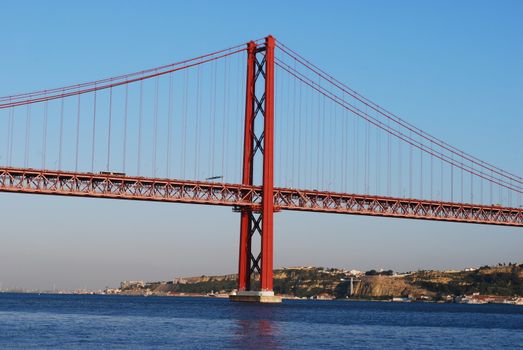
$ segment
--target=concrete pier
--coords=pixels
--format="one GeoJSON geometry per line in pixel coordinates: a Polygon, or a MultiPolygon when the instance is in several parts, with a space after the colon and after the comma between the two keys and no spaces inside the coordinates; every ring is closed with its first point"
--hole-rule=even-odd
{"type": "Polygon", "coordinates": [[[274,295],[274,291],[241,291],[236,294],[231,294],[229,297],[230,300],[236,302],[242,302],[263,303],[282,303],[282,297],[274,295]]]}

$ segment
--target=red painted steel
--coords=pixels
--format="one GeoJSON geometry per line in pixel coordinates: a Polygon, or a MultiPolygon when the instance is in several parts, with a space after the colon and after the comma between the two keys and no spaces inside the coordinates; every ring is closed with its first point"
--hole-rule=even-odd
{"type": "Polygon", "coordinates": [[[276,188],[274,195],[275,207],[280,210],[291,210],[375,216],[443,221],[523,227],[523,209],[497,206],[491,206],[426,200],[340,193],[302,190],[296,189],[282,189],[276,188]]]}
{"type": "Polygon", "coordinates": [[[255,272],[259,273],[260,277],[259,290],[264,291],[272,291],[273,246],[274,181],[274,56],[275,42],[273,36],[265,38],[265,44],[259,46],[252,42],[248,44],[245,115],[243,169],[242,184],[253,186],[255,155],[262,156],[262,184],[261,189],[262,203],[255,212],[250,206],[241,208],[238,291],[252,290],[251,281],[255,272]],[[259,234],[261,238],[260,254],[253,254],[252,238],[254,234],[259,234]],[[263,128],[256,130],[255,121],[263,117],[263,128]],[[264,79],[263,85],[258,79],[264,79]]]}
{"type": "MultiPolygon", "coordinates": [[[[260,212],[262,202],[262,188],[257,186],[151,178],[94,174],[86,173],[0,167],[0,192],[41,194],[116,199],[156,201],[227,206],[243,208],[252,208],[252,212],[260,212]]],[[[374,216],[430,220],[523,227],[523,208],[514,208],[399,198],[281,188],[274,188],[274,209],[374,216]]]]}
{"type": "MultiPolygon", "coordinates": [[[[137,177],[107,173],[100,174],[5,167],[0,167],[0,192],[40,194],[101,198],[155,201],[230,206],[241,213],[238,273],[238,291],[252,290],[251,279],[259,272],[261,291],[273,291],[273,249],[274,211],[286,210],[347,214],[523,227],[523,208],[516,208],[425,200],[282,188],[274,188],[274,74],[275,64],[300,81],[342,107],[402,141],[461,170],[517,193],[521,193],[521,178],[484,163],[419,130],[357,94],[301,57],[291,54],[284,45],[279,48],[322,79],[387,118],[432,143],[430,148],[397,130],[391,128],[348,103],[341,97],[275,57],[276,40],[270,35],[263,40],[250,41],[244,48],[237,46],[166,66],[113,78],[61,88],[0,98],[0,110],[40,102],[53,100],[115,87],[167,74],[217,60],[247,50],[247,59],[242,184],[237,184],[137,177]],[[252,238],[254,234],[261,234],[260,254],[253,255],[252,238]],[[433,149],[432,142],[451,153],[451,157],[433,149]],[[453,158],[452,154],[471,162],[471,166],[453,158]],[[261,168],[264,173],[254,176],[254,170],[261,168]],[[258,182],[261,177],[261,185],[254,184],[254,178],[258,182]],[[494,177],[494,173],[503,177],[494,177]]],[[[110,159],[110,143],[109,139],[107,159],[110,159]]],[[[30,135],[26,134],[26,152],[30,135]]],[[[92,158],[94,162],[94,133],[92,158]]]]}
{"type": "Polygon", "coordinates": [[[158,201],[231,206],[252,207],[254,203],[261,204],[261,191],[251,186],[236,185],[211,182],[185,181],[168,179],[122,176],[87,173],[13,168],[0,168],[0,192],[7,192],[58,195],[103,198],[137,200],[158,201]]]}
{"type": "MultiPolygon", "coordinates": [[[[244,130],[244,142],[243,165],[242,184],[252,186],[253,184],[253,156],[252,152],[253,148],[253,117],[255,105],[254,85],[255,59],[256,49],[257,45],[254,41],[247,44],[247,52],[248,56],[247,61],[246,96],[244,130]]],[[[238,275],[238,291],[250,290],[251,262],[250,257],[251,247],[250,220],[252,213],[251,208],[245,208],[241,210],[240,229],[239,262],[238,275]]]]}
{"type": "Polygon", "coordinates": [[[262,201],[262,241],[261,274],[260,278],[262,291],[273,291],[273,227],[274,205],[274,52],[275,42],[273,36],[267,36],[265,46],[265,93],[264,136],[264,151],[262,201]]]}

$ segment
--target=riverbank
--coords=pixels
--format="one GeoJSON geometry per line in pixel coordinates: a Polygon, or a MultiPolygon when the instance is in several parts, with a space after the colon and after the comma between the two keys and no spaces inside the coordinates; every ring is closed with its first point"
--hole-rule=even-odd
{"type": "MultiPolygon", "coordinates": [[[[523,265],[511,264],[501,264],[497,266],[485,266],[478,268],[468,268],[464,270],[451,270],[443,271],[425,270],[413,272],[399,273],[372,270],[365,272],[333,268],[311,267],[294,267],[274,270],[274,291],[286,299],[306,299],[329,300],[340,299],[409,302],[449,302],[476,304],[497,303],[523,304],[523,265]]],[[[236,274],[215,276],[181,277],[168,281],[149,282],[139,281],[126,281],[121,283],[119,288],[105,290],[106,294],[140,295],[193,296],[226,297],[236,290],[236,274]]],[[[258,282],[253,280],[254,285],[258,282]]]]}
{"type": "MultiPolygon", "coordinates": [[[[479,304],[496,303],[523,305],[523,264],[500,264],[496,266],[486,266],[461,270],[448,270],[444,271],[426,270],[402,273],[395,273],[390,270],[371,270],[366,272],[333,268],[313,267],[293,267],[274,270],[274,292],[288,300],[347,300],[407,302],[429,302],[479,304]]],[[[237,275],[233,274],[228,275],[189,277],[176,277],[169,281],[146,282],[142,281],[121,281],[119,288],[107,288],[103,290],[91,291],[82,289],[70,291],[7,290],[2,291],[59,294],[87,294],[192,297],[228,298],[230,294],[236,292],[237,275]]],[[[251,282],[256,287],[256,279],[251,282]]]]}

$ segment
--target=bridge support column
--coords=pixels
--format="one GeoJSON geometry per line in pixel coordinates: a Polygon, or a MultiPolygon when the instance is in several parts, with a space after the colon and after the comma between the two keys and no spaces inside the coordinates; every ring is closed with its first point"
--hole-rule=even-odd
{"type": "Polygon", "coordinates": [[[241,208],[238,283],[238,291],[236,295],[231,295],[231,300],[236,301],[265,302],[281,302],[281,298],[273,294],[273,240],[274,188],[274,52],[275,42],[273,36],[268,36],[262,46],[252,42],[248,43],[247,51],[248,55],[247,64],[246,93],[243,164],[242,184],[247,185],[254,185],[254,172],[256,163],[262,166],[262,175],[258,173],[257,181],[261,175],[262,187],[262,200],[259,207],[254,209],[251,207],[241,208]],[[255,234],[260,234],[261,242],[258,255],[253,250],[252,238],[255,234]],[[257,274],[260,282],[256,281],[257,274]]]}

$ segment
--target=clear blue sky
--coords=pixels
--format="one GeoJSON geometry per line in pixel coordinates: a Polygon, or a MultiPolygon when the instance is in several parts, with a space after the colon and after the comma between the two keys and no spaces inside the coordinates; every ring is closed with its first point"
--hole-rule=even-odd
{"type": "MultiPolygon", "coordinates": [[[[250,5],[243,1],[210,1],[190,2],[158,1],[92,1],[81,3],[66,1],[13,1],[0,4],[0,28],[3,34],[0,58],[0,96],[60,86],[149,68],[272,34],[356,90],[426,131],[478,157],[519,175],[523,174],[522,130],[523,124],[523,3],[519,1],[272,1],[250,5]]],[[[96,288],[115,285],[123,279],[165,280],[177,276],[236,272],[239,218],[227,208],[0,194],[0,209],[2,221],[0,253],[0,281],[3,287],[58,288],[96,288]]],[[[423,268],[453,268],[522,260],[523,234],[522,229],[346,216],[291,213],[278,213],[276,219],[275,246],[275,266],[316,265],[363,269],[384,267],[402,271],[423,268]]]]}

